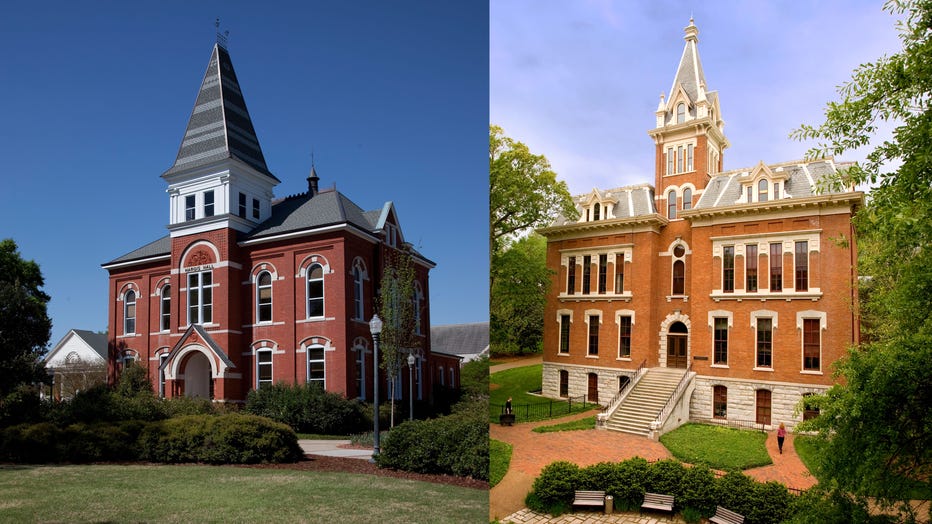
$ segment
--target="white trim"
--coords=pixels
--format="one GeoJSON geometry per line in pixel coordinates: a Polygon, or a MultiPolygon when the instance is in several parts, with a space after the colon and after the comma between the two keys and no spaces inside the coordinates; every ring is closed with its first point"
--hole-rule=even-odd
{"type": "Polygon", "coordinates": [[[359,231],[356,227],[351,227],[347,224],[341,224],[292,232],[238,242],[238,246],[243,246],[261,243],[271,242],[305,236],[315,235],[326,232],[339,231],[343,230],[373,243],[378,243],[378,238],[373,235],[359,231]]]}

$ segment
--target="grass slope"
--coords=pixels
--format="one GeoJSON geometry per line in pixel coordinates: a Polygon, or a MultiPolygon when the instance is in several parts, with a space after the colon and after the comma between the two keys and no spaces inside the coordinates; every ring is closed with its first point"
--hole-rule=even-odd
{"type": "Polygon", "coordinates": [[[510,463],[513,448],[511,444],[492,439],[490,439],[490,487],[497,485],[507,473],[510,463]]]}
{"type": "Polygon", "coordinates": [[[702,424],[688,423],[660,437],[660,442],[679,460],[693,464],[705,464],[714,469],[729,470],[740,470],[772,464],[772,461],[766,449],[766,433],[702,424]]]}
{"type": "MultiPolygon", "coordinates": [[[[493,373],[490,378],[490,422],[497,423],[501,412],[500,406],[504,404],[508,398],[512,396],[512,403],[515,407],[519,422],[549,419],[548,413],[536,415],[532,414],[529,418],[525,418],[522,413],[517,412],[517,406],[527,404],[535,404],[551,402],[546,398],[529,394],[530,391],[540,391],[542,382],[542,364],[514,368],[493,373]]],[[[555,410],[559,410],[553,416],[563,416],[567,414],[565,401],[554,401],[555,410]]],[[[573,412],[583,411],[582,405],[574,403],[573,412]]],[[[590,404],[586,409],[590,409],[595,406],[590,404]]]]}
{"type": "Polygon", "coordinates": [[[484,522],[488,515],[488,495],[486,491],[430,483],[364,475],[216,466],[93,465],[89,466],[0,466],[0,522],[142,522],[419,522],[428,514],[432,522],[484,522]]]}
{"type": "Polygon", "coordinates": [[[532,431],[539,433],[544,433],[564,431],[587,430],[595,429],[596,425],[596,416],[592,416],[577,420],[553,425],[535,427],[532,431]]]}

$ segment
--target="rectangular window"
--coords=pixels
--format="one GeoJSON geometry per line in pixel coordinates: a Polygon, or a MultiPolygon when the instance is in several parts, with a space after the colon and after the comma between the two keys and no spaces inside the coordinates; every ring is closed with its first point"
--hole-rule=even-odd
{"type": "Polygon", "coordinates": [[[598,356],[599,334],[599,323],[600,317],[597,315],[591,315],[589,318],[589,334],[588,355],[593,356],[598,356]]]}
{"type": "Polygon", "coordinates": [[[571,319],[570,315],[560,315],[560,345],[558,349],[559,353],[568,354],[570,350],[569,341],[570,343],[570,329],[571,319]]]}
{"type": "Polygon", "coordinates": [[[169,286],[165,286],[162,291],[160,301],[161,305],[160,318],[160,327],[161,331],[170,331],[170,318],[171,308],[170,304],[171,290],[169,286]]]}
{"type": "Polygon", "coordinates": [[[238,216],[245,219],[247,216],[247,198],[244,193],[240,192],[238,196],[238,216]]]}
{"type": "Polygon", "coordinates": [[[723,246],[723,292],[727,292],[729,293],[734,291],[734,278],[735,264],[734,256],[735,258],[734,246],[723,246]]]}
{"type": "Polygon", "coordinates": [[[687,144],[687,152],[686,171],[693,171],[694,167],[693,168],[694,160],[694,148],[693,144],[687,144]]]}
{"type": "Polygon", "coordinates": [[[677,146],[677,156],[676,173],[685,172],[684,166],[685,168],[684,159],[684,148],[681,146],[677,146]]]}
{"type": "Polygon", "coordinates": [[[188,274],[188,324],[203,324],[212,322],[212,273],[208,271],[200,273],[192,273],[188,274]]]}
{"type": "Polygon", "coordinates": [[[768,318],[757,318],[757,342],[756,346],[757,352],[756,367],[768,368],[772,368],[772,319],[768,318]]]}
{"type": "Polygon", "coordinates": [[[780,199],[780,184],[776,182],[773,185],[773,199],[776,200],[780,199]]]}
{"type": "Polygon", "coordinates": [[[568,262],[567,294],[571,295],[575,293],[576,281],[576,257],[569,257],[568,262]]]}
{"type": "Polygon", "coordinates": [[[773,292],[777,292],[782,291],[782,280],[783,276],[782,265],[782,243],[772,243],[770,246],[770,254],[769,258],[770,268],[770,290],[773,292]]]}
{"type": "Polygon", "coordinates": [[[598,281],[598,294],[605,294],[607,285],[607,255],[603,254],[599,256],[598,281]]]}
{"type": "Polygon", "coordinates": [[[746,252],[745,260],[746,264],[746,292],[756,292],[758,289],[758,245],[746,245],[746,252]]]}
{"type": "Polygon", "coordinates": [[[614,291],[617,295],[623,293],[624,275],[624,254],[617,254],[615,260],[615,282],[614,291]]]}
{"type": "Polygon", "coordinates": [[[562,397],[568,397],[568,371],[564,370],[559,370],[559,395],[562,397]]]}
{"type": "Polygon", "coordinates": [[[671,146],[667,151],[666,158],[667,156],[667,175],[672,175],[674,172],[674,156],[673,149],[671,146]]]}
{"type": "Polygon", "coordinates": [[[210,217],[214,216],[214,190],[204,192],[204,217],[210,217]]]}
{"type": "Polygon", "coordinates": [[[820,371],[820,319],[803,319],[803,369],[809,371],[820,371]]]}
{"type": "Polygon", "coordinates": [[[273,381],[272,366],[272,351],[256,351],[257,363],[257,368],[256,372],[257,380],[256,385],[257,389],[261,388],[264,386],[271,385],[273,381]]]}
{"type": "MultiPolygon", "coordinates": [[[[357,398],[361,400],[365,399],[365,352],[361,347],[356,350],[355,369],[355,375],[357,398]]],[[[418,373],[420,373],[420,366],[418,366],[418,373]]]]}
{"type": "Polygon", "coordinates": [[[725,386],[717,385],[713,389],[713,418],[720,419],[727,419],[727,389],[725,386]]]}
{"type": "Polygon", "coordinates": [[[746,189],[746,199],[747,203],[751,203],[753,200],[753,190],[752,186],[747,186],[746,189]]]}
{"type": "Polygon", "coordinates": [[[631,354],[631,329],[632,325],[630,316],[623,316],[619,318],[619,358],[630,358],[631,354]]]}
{"type": "Polygon", "coordinates": [[[258,199],[254,198],[253,197],[252,204],[252,210],[253,218],[257,220],[260,218],[260,203],[258,199]]]}
{"type": "Polygon", "coordinates": [[[796,241],[795,246],[795,291],[808,291],[808,241],[796,241]]]}
{"type": "Polygon", "coordinates": [[[168,359],[168,353],[164,353],[159,356],[159,396],[164,398],[166,394],[166,386],[165,371],[163,368],[164,364],[168,359]]]}
{"type": "Polygon", "coordinates": [[[308,384],[318,385],[321,389],[325,389],[325,349],[321,346],[312,346],[307,348],[308,362],[308,373],[307,380],[308,384]]]}
{"type": "Polygon", "coordinates": [[[720,365],[728,365],[728,318],[720,317],[714,318],[714,327],[713,344],[714,348],[713,363],[720,365]]]}
{"type": "Polygon", "coordinates": [[[185,220],[188,221],[194,220],[196,215],[196,195],[189,195],[185,197],[185,220]]]}
{"type": "Polygon", "coordinates": [[[591,285],[591,256],[583,256],[583,275],[582,290],[582,294],[589,294],[591,285]]]}

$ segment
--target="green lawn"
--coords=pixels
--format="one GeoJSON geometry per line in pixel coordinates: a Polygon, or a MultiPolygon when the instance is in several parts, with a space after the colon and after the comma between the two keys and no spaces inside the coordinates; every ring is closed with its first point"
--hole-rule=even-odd
{"type": "MultiPolygon", "coordinates": [[[[552,417],[568,415],[566,401],[553,401],[553,415],[548,408],[544,410],[539,409],[527,416],[521,406],[528,404],[534,405],[552,402],[548,399],[528,393],[532,391],[540,391],[542,382],[542,364],[534,365],[510,369],[494,373],[490,376],[490,422],[497,423],[501,412],[501,407],[510,396],[518,422],[544,420],[552,417]]],[[[583,411],[582,404],[573,403],[572,413],[583,411]]],[[[589,403],[586,409],[591,409],[597,406],[589,403]]]]}
{"type": "Polygon", "coordinates": [[[532,431],[539,433],[544,433],[564,431],[587,430],[595,429],[596,425],[596,416],[592,416],[577,420],[553,425],[535,427],[532,431]]]}
{"type": "Polygon", "coordinates": [[[499,483],[505,475],[509,467],[512,454],[512,445],[494,439],[490,439],[490,455],[489,459],[490,471],[490,487],[493,487],[499,483]]]}
{"type": "Polygon", "coordinates": [[[427,514],[432,522],[485,522],[488,517],[488,491],[368,475],[260,469],[226,466],[95,465],[91,466],[0,466],[0,522],[307,522],[423,522],[427,514]]]}
{"type": "Polygon", "coordinates": [[[772,461],[766,449],[766,434],[758,431],[742,430],[712,425],[689,423],[661,436],[659,441],[679,460],[693,464],[705,464],[714,469],[729,470],[740,470],[772,464],[772,461]]]}

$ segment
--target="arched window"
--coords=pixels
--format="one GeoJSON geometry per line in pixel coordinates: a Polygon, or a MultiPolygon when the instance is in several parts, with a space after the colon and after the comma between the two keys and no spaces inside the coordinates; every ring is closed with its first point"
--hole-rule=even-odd
{"type": "Polygon", "coordinates": [[[684,188],[683,193],[683,198],[682,207],[684,211],[692,208],[692,190],[689,188],[684,188]]]}
{"type": "Polygon", "coordinates": [[[323,346],[315,345],[307,348],[308,368],[307,383],[318,385],[321,389],[325,389],[325,354],[323,346]]]}
{"type": "Polygon", "coordinates": [[[353,279],[354,301],[354,318],[358,320],[364,320],[363,301],[363,275],[361,269],[358,267],[354,267],[352,271],[353,279]]]}
{"type": "Polygon", "coordinates": [[[136,309],[136,293],[130,289],[124,296],[124,335],[133,334],[135,333],[136,309]]]}
{"type": "Polygon", "coordinates": [[[668,218],[672,220],[676,218],[677,198],[675,191],[672,190],[668,192],[667,204],[668,208],[668,218]]]}
{"type": "Polygon", "coordinates": [[[272,279],[271,274],[267,271],[262,271],[257,278],[256,299],[257,303],[256,318],[257,322],[272,322],[272,279]]]}
{"type": "Polygon", "coordinates": [[[160,327],[161,331],[170,331],[171,297],[171,286],[167,285],[162,288],[160,302],[160,327]]]}
{"type": "Polygon", "coordinates": [[[685,264],[683,260],[676,260],[673,264],[672,289],[672,295],[685,295],[685,264]]]}
{"type": "Polygon", "coordinates": [[[679,103],[676,108],[676,122],[677,124],[685,122],[685,113],[686,109],[684,103],[679,103]]]}
{"type": "Polygon", "coordinates": [[[324,317],[324,292],[323,267],[319,264],[314,263],[308,268],[307,275],[307,295],[308,299],[307,318],[324,317]]]}
{"type": "Polygon", "coordinates": [[[761,179],[758,184],[758,202],[764,202],[768,201],[768,181],[764,179],[761,179]]]}
{"type": "Polygon", "coordinates": [[[599,203],[595,203],[593,207],[593,220],[597,222],[600,218],[600,205],[599,203]]]}
{"type": "Polygon", "coordinates": [[[273,353],[271,349],[265,349],[255,351],[256,359],[256,388],[259,389],[265,386],[271,385],[273,382],[273,353]]]}

